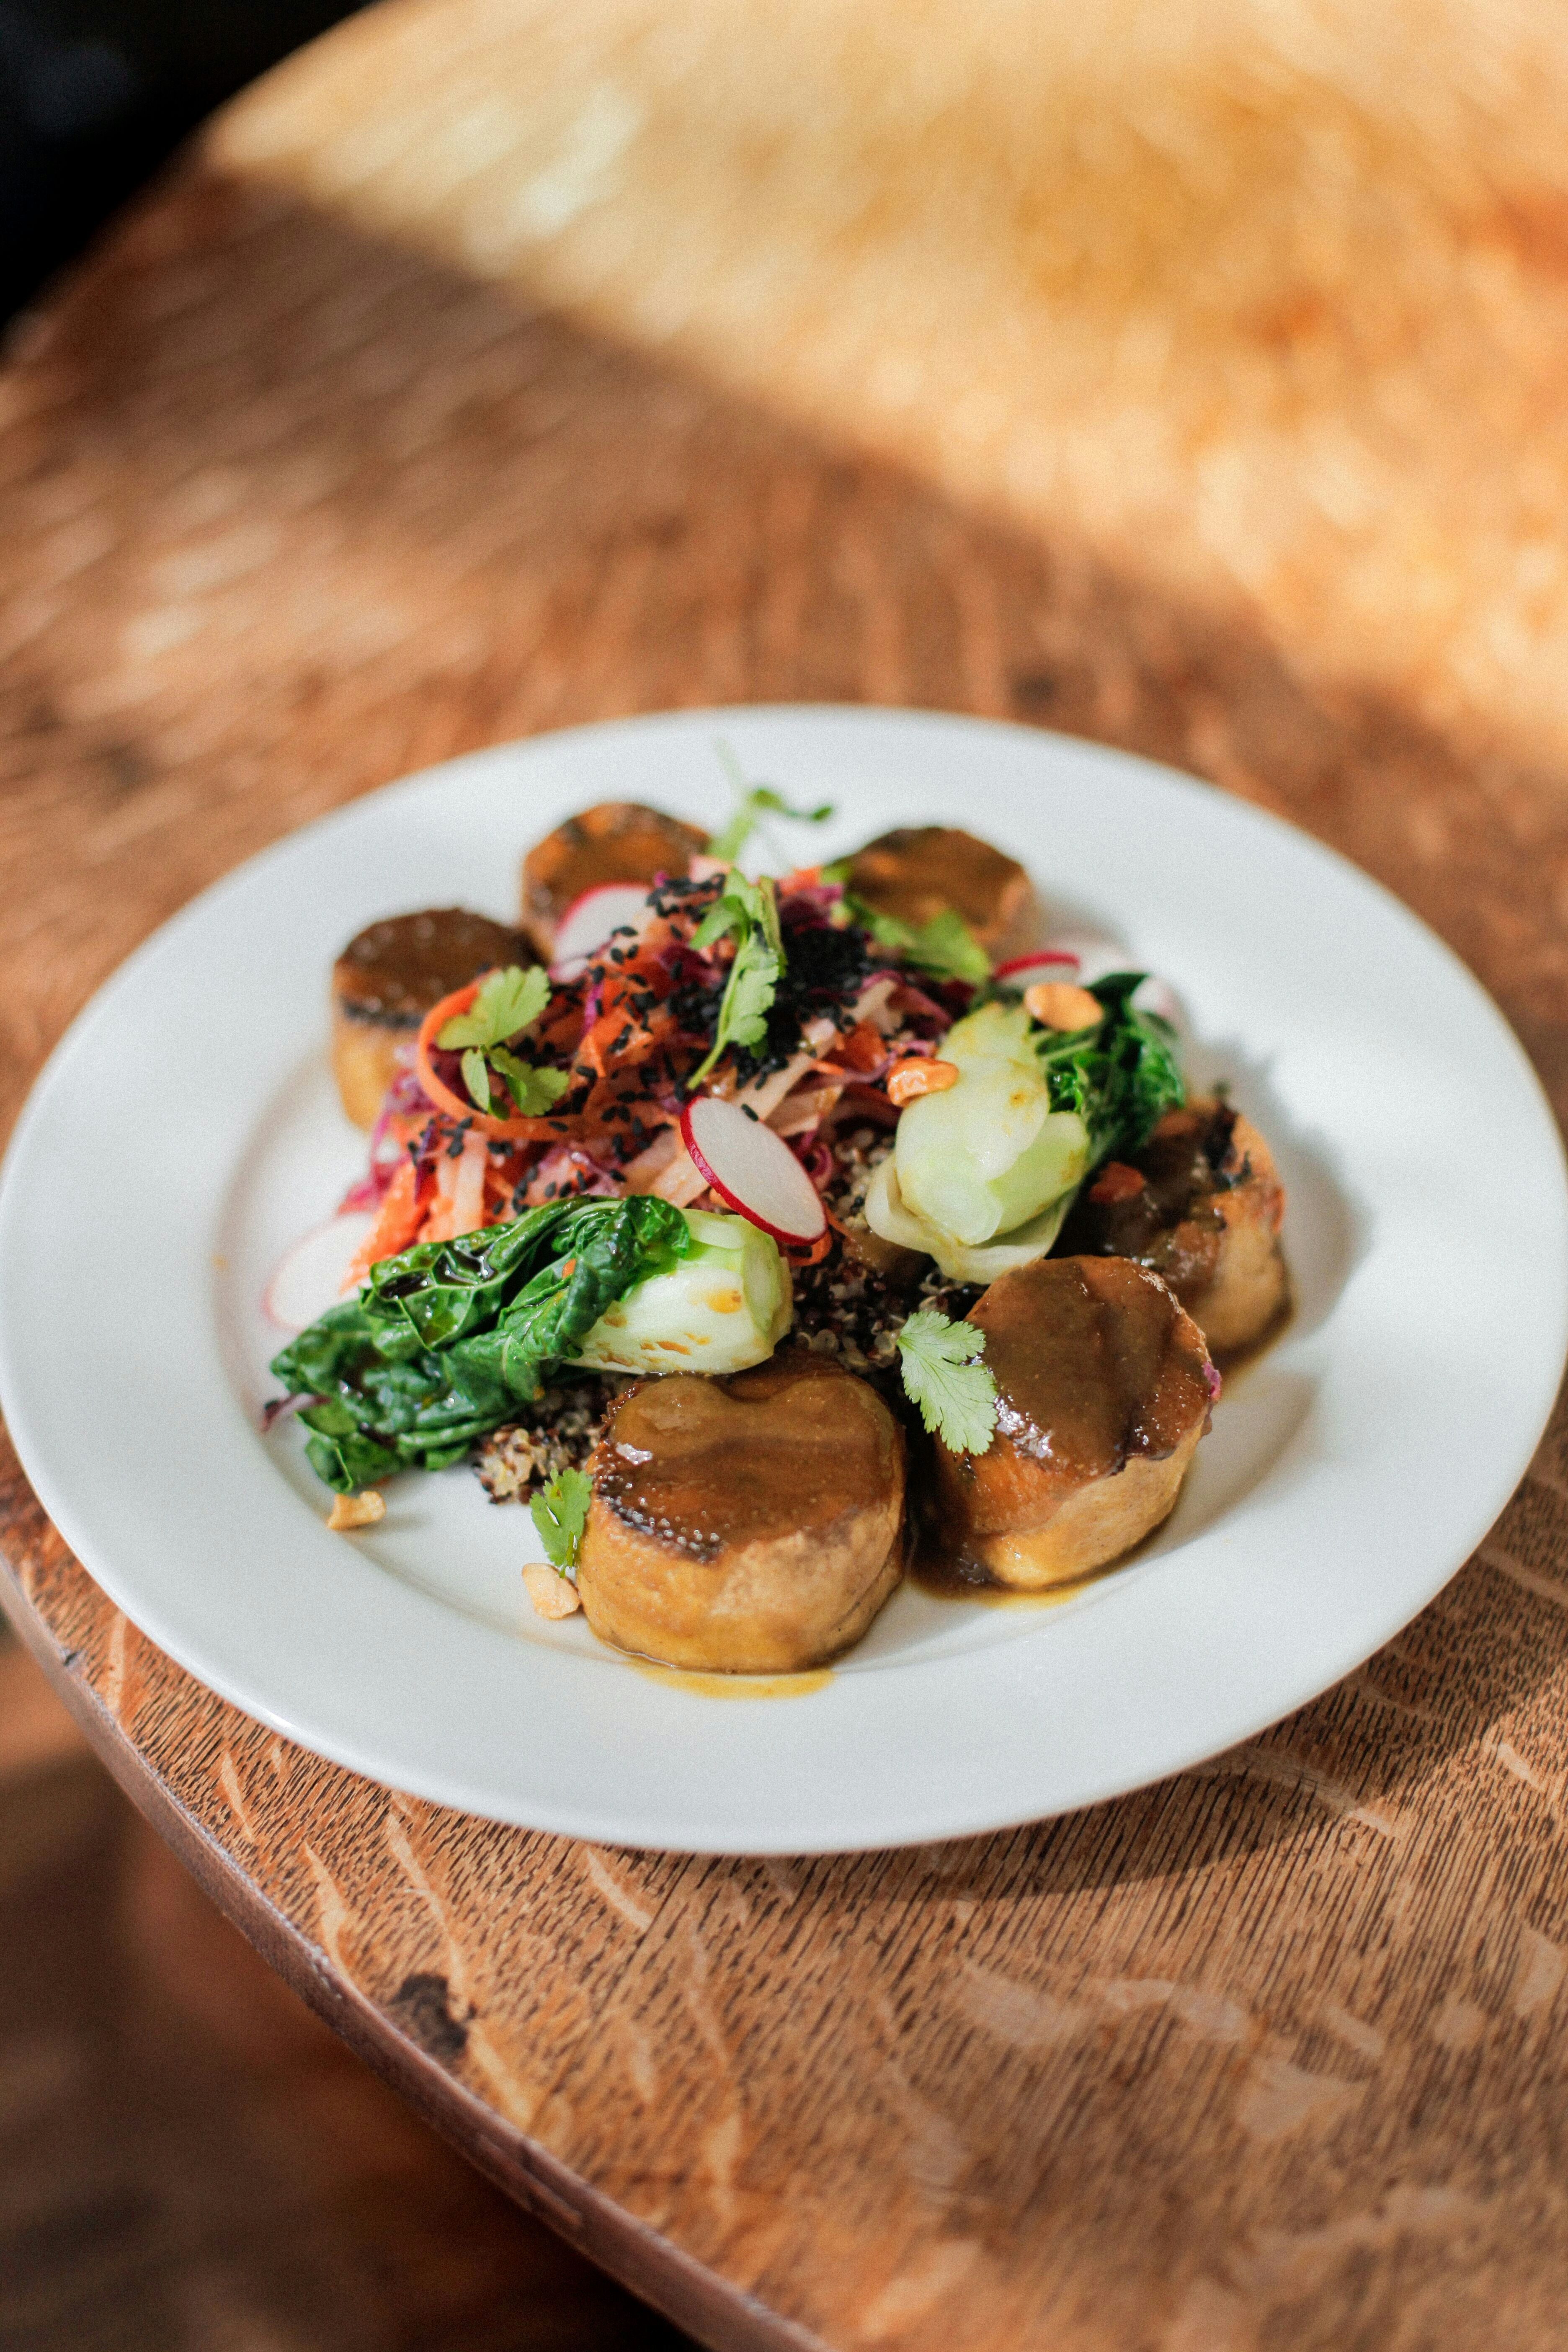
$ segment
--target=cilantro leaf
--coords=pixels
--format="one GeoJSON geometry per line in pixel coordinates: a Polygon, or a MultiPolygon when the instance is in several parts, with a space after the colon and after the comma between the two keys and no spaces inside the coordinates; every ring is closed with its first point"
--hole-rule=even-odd
{"type": "Polygon", "coordinates": [[[489,1112],[491,1095],[489,1076],[484,1055],[476,1047],[470,1047],[462,1052],[461,1067],[464,1083],[470,1098],[482,1112],[489,1112]]]}
{"type": "Polygon", "coordinates": [[[522,968],[512,966],[488,974],[468,1010],[447,1021],[435,1041],[442,1050],[454,1051],[465,1048],[485,1048],[505,1043],[536,1022],[550,999],[551,986],[548,974],[542,967],[522,968]]]}
{"type": "Polygon", "coordinates": [[[721,894],[692,936],[692,946],[700,950],[733,931],[738,942],[720,1008],[712,1046],[688,1085],[693,1091],[731,1045],[755,1046],[766,1036],[767,1019],[784,971],[784,953],[773,884],[765,877],[752,884],[731,868],[721,894]]]}
{"type": "Polygon", "coordinates": [[[531,1500],[531,1516],[552,1566],[572,1581],[592,1496],[592,1483],[584,1471],[569,1466],[548,1482],[531,1500]]]}
{"type": "Polygon", "coordinates": [[[774,788],[764,784],[748,788],[740,764],[727,744],[721,742],[714,746],[736,794],[736,810],[727,824],[710,838],[706,854],[717,859],[733,862],[763,814],[771,814],[810,824],[825,823],[835,814],[835,805],[826,803],[809,810],[794,806],[774,788]]]}
{"type": "Polygon", "coordinates": [[[957,911],[949,908],[919,928],[878,910],[847,891],[844,902],[852,920],[868,932],[876,942],[900,954],[910,964],[936,980],[957,979],[979,986],[991,977],[992,963],[957,911]]]}
{"type": "Polygon", "coordinates": [[[920,1412],[924,1426],[955,1453],[984,1454],[992,1444],[996,1420],[996,1389],[993,1375],[979,1360],[984,1349],[984,1334],[976,1328],[928,1309],[909,1316],[897,1339],[905,1391],[920,1412]]]}
{"type": "MultiPolygon", "coordinates": [[[[546,1066],[538,1066],[526,1063],[501,1045],[489,1049],[488,1064],[502,1077],[520,1116],[542,1116],[552,1108],[572,1085],[571,1072],[546,1066]]],[[[469,1056],[464,1055],[465,1077],[469,1056]]]]}
{"type": "Polygon", "coordinates": [[[761,1042],[766,1032],[767,1015],[773,1003],[781,969],[779,958],[755,932],[739,950],[721,1012],[720,1041],[716,1042],[715,1053],[732,1043],[751,1048],[761,1042]]]}

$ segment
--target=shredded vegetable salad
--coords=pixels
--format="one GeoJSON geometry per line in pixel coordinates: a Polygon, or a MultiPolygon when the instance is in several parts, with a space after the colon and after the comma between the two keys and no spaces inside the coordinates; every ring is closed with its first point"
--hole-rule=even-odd
{"type": "MultiPolygon", "coordinates": [[[[700,859],[692,876],[662,877],[646,894],[639,916],[572,968],[497,971],[443,999],[423,1021],[415,1049],[389,1091],[371,1141],[369,1170],[342,1205],[377,1212],[349,1279],[417,1244],[447,1242],[563,1198],[647,1193],[686,1209],[710,1205],[708,1180],[681,1140],[681,1110],[697,1092],[728,1098],[785,1141],[825,1202],[842,1186],[837,1141],[842,1129],[896,1124],[889,1074],[929,1055],[973,997],[973,979],[942,978],[857,920],[843,887],[815,866],[753,882],[721,861],[700,859]]],[[[821,1256],[831,1244],[832,1210],[825,1233],[805,1255],[821,1256]]],[[[968,970],[987,969],[976,948],[968,970]]]]}

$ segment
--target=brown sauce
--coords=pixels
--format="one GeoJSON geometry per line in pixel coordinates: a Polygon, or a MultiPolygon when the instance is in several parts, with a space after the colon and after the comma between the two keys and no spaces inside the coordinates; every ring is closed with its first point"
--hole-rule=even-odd
{"type": "Polygon", "coordinates": [[[438,1001],[490,968],[537,961],[520,931],[458,907],[416,912],[373,923],[352,940],[333,968],[333,993],[338,1008],[352,1019],[387,1027],[414,1029],[438,1001]]]}
{"type": "Polygon", "coordinates": [[[625,1525],[672,1549],[707,1563],[727,1549],[833,1523],[892,1494],[900,1481],[899,1432],[885,1405],[867,1384],[837,1367],[791,1352],[745,1372],[720,1379],[678,1374],[628,1390],[612,1415],[595,1455],[595,1490],[625,1525]]]}
{"type": "Polygon", "coordinates": [[[806,1696],[827,1685],[833,1680],[833,1670],[825,1666],[794,1673],[768,1675],[698,1672],[661,1665],[650,1661],[631,1660],[632,1669],[647,1678],[701,1696],[724,1699],[788,1698],[806,1696]]]}
{"type": "Polygon", "coordinates": [[[849,888],[879,911],[919,928],[950,908],[957,912],[988,953],[1020,946],[1035,908],[1032,887],[1022,865],[982,840],[960,829],[931,826],[898,829],[877,838],[857,854],[849,865],[849,888]]]}
{"type": "Polygon", "coordinates": [[[1169,1294],[1125,1259],[1047,1259],[1004,1276],[987,1291],[969,1317],[986,1335],[985,1361],[998,1387],[997,1434],[1072,1486],[1113,1474],[1132,1458],[1162,1459],[1173,1453],[1209,1402],[1203,1356],[1186,1337],[1191,1328],[1169,1294]]]}
{"type": "MultiPolygon", "coordinates": [[[[934,1449],[934,1506],[925,1521],[936,1530],[919,1548],[929,1561],[940,1542],[950,1561],[946,1576],[986,1582],[986,1548],[993,1538],[1037,1534],[1074,1497],[1110,1483],[1131,1464],[1166,1461],[1207,1423],[1211,1394],[1209,1361],[1199,1333],[1164,1286],[1126,1260],[1081,1257],[1037,1262],[999,1278],[971,1311],[969,1318],[986,1333],[985,1360],[997,1386],[997,1431],[987,1452],[972,1457],[934,1449]]],[[[1085,1574],[1105,1560],[1085,1558],[1085,1574]]]]}
{"type": "Polygon", "coordinates": [[[611,883],[641,882],[651,884],[661,875],[685,876],[691,857],[704,851],[707,836],[697,828],[638,803],[598,803],[557,827],[527,854],[522,866],[522,920],[542,953],[551,953],[555,926],[569,907],[587,890],[611,883]]]}

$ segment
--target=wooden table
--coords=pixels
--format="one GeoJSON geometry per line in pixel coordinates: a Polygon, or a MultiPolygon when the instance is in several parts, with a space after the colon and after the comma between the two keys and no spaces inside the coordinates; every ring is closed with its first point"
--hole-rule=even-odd
{"type": "MultiPolygon", "coordinates": [[[[276,1968],[494,2179],[710,2344],[1196,2352],[1538,2347],[1560,2339],[1568,2296],[1568,1423],[1559,1422],[1496,1532],[1437,1602],[1364,1669],[1252,1746],[1114,1805],[995,1838],[827,1862],[693,1861],[604,1850],[480,1823],[388,1792],[291,1747],[200,1688],[109,1605],[48,1526],[9,1457],[0,1474],[7,1605],[112,1771],[276,1968]]],[[[1309,698],[1273,652],[1055,545],[973,520],[898,472],[817,447],[763,415],[279,199],[218,184],[194,163],[168,183],[22,333],[0,390],[0,636],[5,666],[3,1089],[7,1118],[65,1022],[133,944],[198,887],[300,821],[406,770],[477,744],[616,712],[747,698],[902,700],[1036,719],[1172,758],[1295,817],[1391,882],[1452,940],[1504,1003],[1563,1107],[1568,1100],[1568,960],[1560,939],[1568,828],[1560,779],[1464,761],[1397,709],[1309,698]]]]}

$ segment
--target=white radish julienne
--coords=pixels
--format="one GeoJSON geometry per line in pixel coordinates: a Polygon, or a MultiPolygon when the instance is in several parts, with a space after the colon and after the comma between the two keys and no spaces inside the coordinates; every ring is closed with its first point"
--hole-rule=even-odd
{"type": "Polygon", "coordinates": [[[359,1248],[375,1221],[375,1212],[346,1212],[302,1237],[285,1253],[266,1285],[262,1304],[268,1318],[280,1328],[295,1333],[305,1329],[339,1299],[345,1276],[359,1248]]]}
{"type": "Polygon", "coordinates": [[[727,1098],[701,1095],[688,1104],[681,1116],[681,1136],[691,1160],[726,1205],[788,1247],[816,1242],[826,1228],[826,1213],[814,1184],[788,1146],[771,1129],[727,1098]]]}
{"type": "Polygon", "coordinates": [[[587,960],[620,929],[639,925],[647,910],[647,884],[617,883],[597,886],[582,894],[564,912],[554,932],[552,975],[558,979],[574,977],[587,960]]]}

